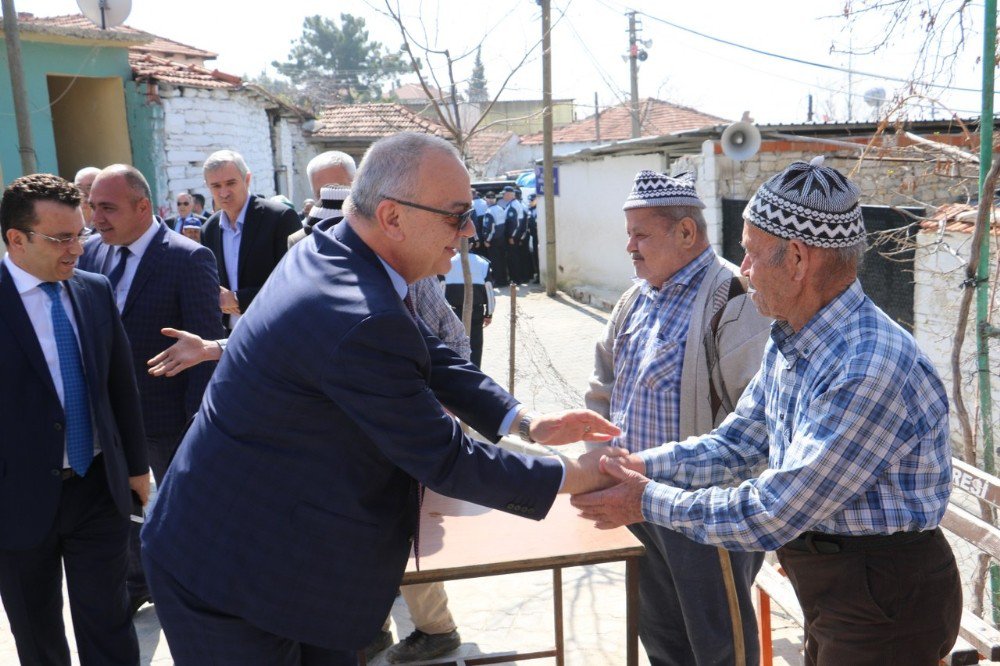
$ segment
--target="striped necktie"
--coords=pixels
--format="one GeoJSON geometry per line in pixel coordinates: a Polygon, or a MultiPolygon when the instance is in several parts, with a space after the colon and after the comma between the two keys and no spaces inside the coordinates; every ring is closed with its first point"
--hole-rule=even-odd
{"type": "Polygon", "coordinates": [[[59,283],[45,282],[40,285],[50,298],[51,304],[50,312],[57,349],[64,396],[64,409],[66,420],[66,453],[69,465],[80,476],[85,475],[93,459],[93,434],[89,400],[78,341],[61,300],[59,283]]]}

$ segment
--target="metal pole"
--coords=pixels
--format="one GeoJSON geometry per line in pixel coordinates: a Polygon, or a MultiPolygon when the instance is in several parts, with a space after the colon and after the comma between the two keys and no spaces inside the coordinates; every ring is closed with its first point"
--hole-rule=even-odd
{"type": "Polygon", "coordinates": [[[33,148],[30,119],[27,103],[27,96],[25,88],[17,14],[13,0],[2,0],[3,26],[8,57],[8,62],[19,146],[22,175],[31,174],[37,172],[35,153],[33,148]]]}
{"type": "Polygon", "coordinates": [[[632,11],[628,13],[629,19],[629,53],[631,96],[631,131],[632,138],[639,138],[641,133],[640,127],[639,116],[638,81],[638,49],[636,31],[636,12],[632,11]]]}
{"type": "Polygon", "coordinates": [[[517,285],[512,283],[510,286],[510,307],[509,354],[509,371],[508,392],[513,396],[515,389],[516,348],[517,290],[517,285]]]}
{"type": "Polygon", "coordinates": [[[595,139],[596,143],[600,144],[601,140],[600,131],[600,121],[598,101],[598,94],[596,91],[594,94],[594,107],[595,115],[594,113],[595,123],[595,139]]]}
{"type": "Polygon", "coordinates": [[[553,133],[552,102],[551,41],[551,11],[550,0],[540,0],[542,9],[542,37],[543,51],[542,55],[543,75],[543,167],[546,244],[546,271],[545,282],[547,295],[555,297],[557,286],[556,225],[556,217],[554,205],[554,193],[555,187],[554,178],[552,137],[553,133]]]}
{"type": "MultiPolygon", "coordinates": [[[[994,450],[992,427],[991,379],[989,357],[989,294],[990,244],[991,234],[985,232],[982,236],[977,274],[977,323],[976,332],[980,410],[983,434],[983,458],[984,470],[990,474],[995,474],[994,450]]],[[[993,105],[996,35],[996,0],[984,0],[983,72],[982,107],[980,121],[980,151],[979,202],[983,205],[986,176],[992,165],[992,155],[994,111],[993,105]]],[[[995,563],[990,566],[991,596],[994,622],[1000,622],[1000,570],[995,563]]],[[[992,224],[992,212],[982,217],[987,225],[992,224]]]]}

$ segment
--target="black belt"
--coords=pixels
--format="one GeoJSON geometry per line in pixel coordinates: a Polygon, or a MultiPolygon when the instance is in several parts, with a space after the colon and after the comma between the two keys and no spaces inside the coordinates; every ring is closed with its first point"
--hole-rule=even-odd
{"type": "Polygon", "coordinates": [[[899,532],[889,535],[851,536],[830,534],[818,532],[806,532],[787,543],[782,547],[792,550],[817,554],[835,554],[845,552],[857,552],[907,544],[919,542],[933,535],[938,529],[924,531],[912,532],[899,532]]]}

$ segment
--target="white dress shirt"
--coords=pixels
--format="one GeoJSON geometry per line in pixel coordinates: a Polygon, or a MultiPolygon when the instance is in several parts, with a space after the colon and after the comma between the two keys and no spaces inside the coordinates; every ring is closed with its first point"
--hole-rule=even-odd
{"type": "MultiPolygon", "coordinates": [[[[126,246],[131,254],[127,262],[122,276],[115,290],[115,299],[119,312],[122,312],[132,283],[136,274],[138,266],[145,252],[160,227],[155,220],[151,218],[149,228],[134,242],[126,246]]],[[[111,264],[112,270],[120,258],[120,250],[115,246],[112,253],[113,257],[111,264]]]]}

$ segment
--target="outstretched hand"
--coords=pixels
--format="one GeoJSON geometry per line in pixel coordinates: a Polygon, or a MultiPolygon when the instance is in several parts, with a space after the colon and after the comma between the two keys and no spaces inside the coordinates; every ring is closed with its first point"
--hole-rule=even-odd
{"type": "Polygon", "coordinates": [[[621,434],[621,430],[594,411],[583,409],[577,409],[548,413],[535,417],[532,422],[530,432],[532,439],[539,443],[549,445],[561,445],[580,441],[605,442],[621,434]]]}
{"type": "Polygon", "coordinates": [[[644,476],[645,464],[634,455],[614,457],[601,456],[600,467],[603,472],[618,483],[607,489],[583,494],[576,494],[571,497],[571,504],[580,510],[580,517],[594,521],[597,529],[609,529],[645,521],[642,512],[642,501],[644,490],[650,479],[644,476]]]}
{"type": "MultiPolygon", "coordinates": [[[[150,375],[172,377],[187,369],[204,361],[212,359],[212,351],[202,338],[192,333],[171,328],[162,328],[161,333],[167,337],[176,338],[177,342],[147,361],[148,371],[150,375]]],[[[221,356],[221,348],[218,348],[219,356],[221,356]]],[[[218,347],[213,342],[211,346],[218,347]]]]}

